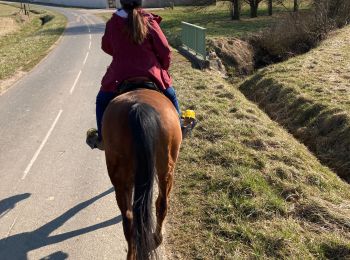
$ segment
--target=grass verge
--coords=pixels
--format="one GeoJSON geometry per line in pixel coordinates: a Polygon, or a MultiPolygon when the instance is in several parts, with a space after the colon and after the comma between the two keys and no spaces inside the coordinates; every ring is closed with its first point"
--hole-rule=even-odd
{"type": "Polygon", "coordinates": [[[191,108],[197,111],[199,123],[191,139],[184,140],[177,168],[168,226],[168,245],[172,250],[174,259],[270,259],[274,258],[317,259],[333,258],[337,259],[350,256],[350,194],[349,185],[345,183],[334,173],[324,166],[301,144],[274,122],[255,105],[246,100],[240,91],[215,74],[196,70],[181,55],[175,54],[171,73],[183,108],[191,108]]]}
{"type": "MultiPolygon", "coordinates": [[[[180,6],[173,9],[166,8],[162,10],[151,11],[154,13],[161,16],[163,19],[161,26],[168,39],[169,43],[174,47],[178,47],[181,43],[180,37],[181,31],[181,21],[192,23],[207,28],[207,35],[209,38],[224,37],[242,37],[252,33],[254,33],[269,27],[280,18],[278,16],[284,13],[288,10],[280,6],[275,6],[274,10],[276,14],[273,16],[268,16],[267,7],[265,4],[261,4],[259,10],[259,17],[253,19],[249,18],[249,8],[245,5],[242,9],[242,17],[240,21],[235,21],[231,20],[229,8],[228,4],[219,2],[218,5],[214,5],[206,7],[196,7],[180,6]]],[[[110,18],[111,14],[107,13],[97,14],[107,20],[110,18]]],[[[306,8],[307,5],[302,5],[301,8],[306,8]]]]}
{"type": "Polygon", "coordinates": [[[255,102],[270,115],[269,116],[284,126],[295,136],[309,147],[319,159],[333,169],[346,180],[350,181],[350,63],[350,48],[349,44],[350,38],[350,27],[349,26],[333,33],[329,39],[325,41],[317,48],[304,55],[293,58],[285,62],[271,66],[258,72],[239,87],[247,97],[255,102]]]}
{"type": "Polygon", "coordinates": [[[161,25],[171,45],[177,47],[181,45],[181,22],[183,21],[201,26],[207,29],[206,33],[209,38],[222,37],[241,37],[247,35],[247,34],[256,32],[268,27],[275,21],[275,17],[266,16],[266,8],[261,9],[260,17],[254,19],[248,18],[248,8],[243,8],[241,21],[233,21],[230,17],[229,7],[225,4],[223,5],[204,7],[176,7],[172,10],[168,9],[154,12],[163,18],[161,25]]]}
{"type": "Polygon", "coordinates": [[[0,17],[14,20],[18,28],[14,31],[1,36],[0,41],[0,94],[4,89],[6,81],[20,71],[28,71],[36,65],[42,58],[46,56],[51,47],[58,39],[64,30],[66,23],[66,18],[62,15],[52,11],[32,7],[29,19],[19,13],[19,8],[15,5],[0,4],[1,10],[0,17]]]}

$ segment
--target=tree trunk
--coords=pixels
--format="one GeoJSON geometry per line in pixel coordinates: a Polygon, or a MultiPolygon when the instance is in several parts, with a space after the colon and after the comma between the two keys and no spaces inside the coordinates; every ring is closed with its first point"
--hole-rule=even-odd
{"type": "Polygon", "coordinates": [[[258,7],[258,3],[255,3],[255,0],[251,0],[250,3],[250,14],[251,18],[256,18],[257,16],[258,7]]]}
{"type": "Polygon", "coordinates": [[[268,0],[268,12],[269,16],[272,16],[273,12],[273,0],[268,0]]]}
{"type": "Polygon", "coordinates": [[[233,0],[232,6],[233,5],[232,15],[232,19],[235,20],[240,20],[240,0],[233,0]]]}
{"type": "Polygon", "coordinates": [[[294,0],[294,12],[297,12],[299,9],[299,5],[298,0],[294,0]]]}

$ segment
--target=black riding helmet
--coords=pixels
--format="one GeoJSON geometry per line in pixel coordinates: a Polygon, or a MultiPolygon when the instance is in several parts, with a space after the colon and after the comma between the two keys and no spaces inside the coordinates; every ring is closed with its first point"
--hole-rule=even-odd
{"type": "Polygon", "coordinates": [[[136,8],[141,6],[142,4],[142,0],[120,0],[120,2],[123,7],[136,8]]]}

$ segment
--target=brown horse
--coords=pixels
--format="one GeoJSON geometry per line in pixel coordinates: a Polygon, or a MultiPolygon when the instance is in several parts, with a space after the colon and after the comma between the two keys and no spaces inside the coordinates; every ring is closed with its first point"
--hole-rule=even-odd
{"type": "Polygon", "coordinates": [[[124,234],[128,244],[127,259],[146,259],[157,257],[155,249],[162,243],[162,226],[167,212],[169,201],[169,196],[172,186],[175,166],[178,156],[182,138],[178,115],[174,107],[167,97],[157,91],[146,89],[137,89],[117,97],[110,103],[105,112],[103,120],[102,135],[104,140],[106,160],[109,176],[115,188],[117,202],[122,214],[124,234]],[[154,180],[157,175],[159,192],[156,202],[156,215],[157,221],[155,228],[152,211],[152,197],[154,180]]]}

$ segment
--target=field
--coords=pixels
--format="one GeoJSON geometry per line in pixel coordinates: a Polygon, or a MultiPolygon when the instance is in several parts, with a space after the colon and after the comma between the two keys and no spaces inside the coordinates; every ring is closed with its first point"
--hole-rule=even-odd
{"type": "MultiPolygon", "coordinates": [[[[336,111],[341,114],[348,113],[348,60],[348,27],[334,35],[319,48],[307,54],[259,71],[250,78],[240,83],[231,84],[212,71],[201,71],[194,69],[192,64],[175,51],[171,71],[182,109],[194,109],[200,122],[190,138],[184,140],[176,172],[167,227],[167,247],[171,259],[347,259],[350,255],[350,186],[338,177],[336,173],[320,163],[317,157],[276,122],[272,121],[270,117],[281,123],[279,117],[272,115],[274,111],[292,111],[293,107],[281,106],[290,102],[275,97],[286,92],[291,100],[294,92],[298,93],[298,102],[322,100],[323,106],[329,106],[325,111],[336,111]],[[270,115],[265,114],[258,106],[246,99],[242,92],[253,101],[257,101],[270,115]],[[270,101],[276,101],[276,106],[270,105],[270,101]],[[276,85],[282,90],[276,92],[276,85]]],[[[219,23],[206,23],[211,12],[202,10],[195,14],[187,9],[156,11],[165,18],[161,25],[175,47],[181,19],[207,27],[209,37],[232,35],[239,31],[225,28],[219,23]]],[[[296,110],[293,118],[306,122],[312,119],[314,110],[296,110]]],[[[271,19],[266,26],[276,18],[262,17],[250,21],[249,33],[261,30],[259,19],[271,19]]],[[[245,22],[231,22],[225,14],[222,21],[237,25],[245,22]]],[[[287,127],[294,124],[283,121],[283,125],[287,127]]],[[[329,126],[343,126],[330,121],[329,126]]],[[[299,131],[307,130],[302,126],[299,131]]]]}
{"type": "Polygon", "coordinates": [[[163,18],[161,26],[171,44],[176,47],[180,45],[181,21],[183,21],[201,26],[207,29],[206,33],[209,38],[218,37],[218,36],[223,37],[242,37],[261,30],[270,26],[274,22],[276,21],[276,17],[271,17],[266,15],[266,7],[261,11],[260,16],[256,19],[252,19],[248,18],[248,8],[243,8],[243,15],[241,21],[232,21],[230,17],[229,8],[227,4],[216,6],[191,8],[185,7],[175,7],[173,10],[169,9],[162,11],[156,11],[155,13],[163,18]]]}
{"type": "MultiPolygon", "coordinates": [[[[181,21],[192,23],[206,28],[208,38],[223,37],[244,37],[252,33],[255,33],[268,27],[278,20],[279,16],[286,14],[286,11],[291,9],[290,4],[285,7],[280,6],[276,6],[274,10],[276,14],[271,17],[267,15],[267,7],[262,3],[259,12],[259,17],[254,19],[249,19],[249,10],[247,6],[244,6],[242,10],[242,19],[239,21],[232,21],[230,17],[229,6],[226,2],[214,6],[204,7],[176,7],[172,9],[156,10],[152,12],[162,17],[161,26],[169,41],[173,47],[178,47],[180,43],[181,21]]],[[[98,14],[105,19],[107,19],[112,15],[109,13],[98,14]]],[[[300,8],[303,9],[308,8],[307,1],[303,1],[300,8]]]]}
{"type": "Polygon", "coordinates": [[[66,22],[66,18],[62,15],[51,11],[35,8],[31,10],[29,18],[22,13],[17,5],[0,4],[0,26],[5,27],[0,36],[0,94],[12,83],[13,79],[34,67],[48,52],[51,47],[57,40],[64,30],[66,22]]]}

